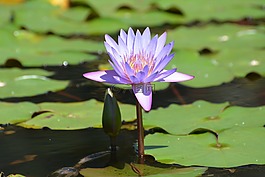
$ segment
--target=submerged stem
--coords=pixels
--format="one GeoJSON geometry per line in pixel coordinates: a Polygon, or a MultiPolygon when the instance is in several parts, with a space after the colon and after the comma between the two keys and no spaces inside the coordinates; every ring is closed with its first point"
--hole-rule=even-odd
{"type": "Polygon", "coordinates": [[[138,101],[137,100],[136,106],[137,122],[138,138],[138,153],[139,163],[143,164],[144,162],[144,131],[142,117],[142,108],[138,101]]]}

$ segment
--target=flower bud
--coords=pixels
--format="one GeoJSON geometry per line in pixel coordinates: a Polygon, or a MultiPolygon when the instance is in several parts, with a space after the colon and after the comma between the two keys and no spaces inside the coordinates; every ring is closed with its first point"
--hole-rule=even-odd
{"type": "Polygon", "coordinates": [[[116,99],[113,95],[112,91],[108,88],[105,95],[104,105],[102,118],[102,122],[103,128],[106,134],[107,134],[111,137],[114,137],[118,135],[121,127],[121,115],[119,107],[116,99]]]}

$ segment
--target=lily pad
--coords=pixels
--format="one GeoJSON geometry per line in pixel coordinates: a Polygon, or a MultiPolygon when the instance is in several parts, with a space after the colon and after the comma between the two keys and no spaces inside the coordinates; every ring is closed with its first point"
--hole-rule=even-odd
{"type": "Polygon", "coordinates": [[[217,62],[221,65],[230,69],[231,72],[237,77],[243,77],[247,75],[248,73],[253,72],[259,73],[260,75],[265,76],[265,50],[260,50],[243,49],[233,50],[227,50],[223,49],[225,50],[220,51],[217,55],[211,56],[208,57],[213,59],[212,60],[217,62]]]}
{"type": "Polygon", "coordinates": [[[24,175],[18,174],[11,174],[6,177],[26,177],[24,175]]]}
{"type": "Polygon", "coordinates": [[[10,22],[12,15],[12,11],[14,7],[15,6],[11,6],[0,4],[0,26],[3,25],[4,25],[10,22]]]}
{"type": "Polygon", "coordinates": [[[0,124],[14,124],[18,123],[31,119],[31,117],[33,114],[35,112],[39,111],[39,107],[36,104],[28,102],[12,103],[0,102],[0,124]]]}
{"type": "Polygon", "coordinates": [[[204,101],[197,101],[192,104],[180,106],[181,105],[171,105],[167,108],[160,108],[144,114],[144,125],[146,128],[151,127],[160,127],[164,129],[171,134],[180,135],[188,134],[194,130],[199,128],[203,128],[217,131],[218,132],[234,127],[260,127],[265,125],[265,121],[264,117],[265,113],[265,106],[250,108],[236,106],[232,106],[228,107],[228,103],[215,104],[204,101]]]}
{"type": "Polygon", "coordinates": [[[245,26],[225,25],[217,26],[210,25],[203,27],[189,28],[185,27],[179,28],[173,31],[169,32],[169,39],[176,39],[175,45],[176,55],[169,65],[169,66],[178,68],[181,71],[195,74],[195,79],[182,83],[185,85],[195,87],[201,87],[218,85],[222,83],[230,81],[236,77],[243,77],[251,72],[256,72],[263,76],[264,74],[264,66],[262,65],[264,62],[264,43],[265,37],[263,28],[245,26]],[[199,51],[204,49],[210,50],[210,54],[206,55],[200,55],[196,52],[191,51],[199,51]]]}
{"type": "Polygon", "coordinates": [[[233,80],[234,76],[230,70],[226,67],[225,66],[221,66],[216,60],[207,58],[208,57],[201,56],[196,52],[189,50],[182,50],[176,52],[175,56],[166,67],[168,69],[177,68],[177,71],[185,73],[188,73],[195,76],[196,77],[192,80],[183,82],[181,84],[192,87],[196,87],[196,88],[200,87],[215,86],[233,80]]]}
{"type": "Polygon", "coordinates": [[[216,138],[212,133],[207,133],[196,135],[180,136],[176,136],[167,134],[158,134],[150,135],[145,138],[146,153],[154,156],[159,162],[168,163],[175,163],[180,164],[186,166],[195,165],[213,167],[226,168],[239,166],[251,164],[265,164],[265,142],[262,140],[265,135],[265,128],[261,127],[238,127],[236,128],[232,128],[224,131],[219,134],[219,147],[216,143],[216,138]]]}
{"type": "Polygon", "coordinates": [[[79,173],[85,177],[94,176],[114,177],[113,176],[117,177],[132,176],[138,176],[161,177],[169,177],[173,176],[182,177],[200,176],[201,175],[205,172],[207,168],[201,167],[178,168],[159,168],[145,165],[137,164],[130,164],[132,165],[125,164],[125,167],[122,169],[116,169],[115,167],[109,166],[105,168],[90,168],[82,169],[79,173]],[[141,174],[138,174],[131,169],[134,168],[141,174]]]}
{"type": "Polygon", "coordinates": [[[88,21],[85,20],[91,12],[88,8],[71,8],[68,10],[64,10],[58,7],[53,6],[47,2],[43,1],[26,1],[20,8],[15,11],[16,18],[15,19],[15,25],[22,26],[35,32],[42,33],[51,32],[63,35],[83,34],[87,35],[92,34],[101,34],[114,32],[122,28],[127,28],[128,26],[116,20],[109,17],[95,19],[88,21]],[[72,14],[79,17],[69,17],[72,14]],[[42,8],[34,8],[37,6],[42,8]],[[31,15],[34,14],[34,16],[31,15]]]}
{"type": "Polygon", "coordinates": [[[73,0],[73,2],[81,2],[86,4],[90,6],[102,17],[111,15],[117,11],[119,9],[123,7],[126,7],[130,9],[134,9],[140,11],[147,11],[150,7],[151,3],[155,0],[147,0],[143,1],[140,3],[134,0],[130,1],[126,0],[117,0],[112,2],[108,1],[100,0],[96,1],[84,0],[73,0]]]}
{"type": "MultiPolygon", "coordinates": [[[[89,101],[74,103],[43,103],[39,104],[40,108],[43,113],[38,115],[32,119],[18,125],[28,128],[41,129],[39,128],[48,127],[54,130],[67,130],[82,129],[90,127],[102,127],[102,117],[103,103],[95,100],[89,100],[89,101]]],[[[135,119],[135,107],[131,105],[127,105],[119,104],[120,110],[121,110],[122,120],[128,121],[135,119]]]]}
{"type": "Polygon", "coordinates": [[[187,27],[183,27],[177,28],[173,30],[168,31],[168,38],[176,41],[173,49],[188,49],[188,50],[192,49],[198,51],[207,48],[216,51],[223,49],[235,50],[240,49],[259,49],[264,47],[264,43],[265,37],[264,32],[264,28],[260,27],[248,26],[243,26],[226,24],[224,25],[210,25],[199,27],[195,27],[191,28],[187,27]]]}
{"type": "Polygon", "coordinates": [[[262,7],[265,3],[260,0],[232,0],[234,1],[226,0],[221,1],[223,2],[218,1],[206,0],[202,1],[192,0],[187,1],[177,0],[170,0],[164,1],[157,0],[153,1],[161,8],[167,10],[165,9],[175,8],[183,13],[186,21],[190,21],[199,20],[206,21],[214,19],[217,20],[236,20],[248,17],[255,18],[264,18],[264,11],[258,6],[262,7]],[[201,2],[204,5],[193,5],[201,2]]]}
{"type": "Polygon", "coordinates": [[[71,8],[66,9],[68,10],[60,11],[62,12],[58,14],[58,17],[65,18],[63,19],[70,20],[80,22],[85,21],[88,16],[90,15],[91,11],[90,9],[82,7],[73,7],[71,8]]]}
{"type": "Polygon", "coordinates": [[[23,30],[19,30],[12,26],[7,26],[1,29],[0,32],[1,39],[0,44],[2,46],[0,50],[1,53],[0,64],[4,64],[6,60],[10,58],[16,58],[25,66],[53,65],[61,65],[65,61],[70,64],[77,64],[84,61],[95,60],[96,56],[86,53],[91,52],[97,52],[103,50],[103,43],[95,42],[87,40],[79,40],[81,39],[70,40],[64,39],[60,37],[54,36],[49,36],[41,35],[23,30]]]}
{"type": "Polygon", "coordinates": [[[121,10],[117,12],[112,16],[116,19],[118,19],[123,22],[126,23],[131,26],[144,26],[142,27],[149,26],[156,26],[165,24],[169,23],[170,24],[175,24],[183,22],[182,17],[178,16],[180,15],[171,14],[166,12],[160,11],[154,11],[140,12],[128,10],[121,10]]]}
{"type": "Polygon", "coordinates": [[[15,12],[15,22],[17,25],[21,25],[27,28],[32,28],[38,31],[42,30],[43,31],[52,31],[52,26],[51,28],[50,24],[58,25],[62,25],[66,27],[70,27],[71,25],[78,24],[78,22],[85,20],[85,18],[89,15],[90,11],[89,9],[85,8],[71,8],[67,10],[65,10],[57,6],[54,6],[47,1],[42,1],[39,0],[35,1],[29,1],[22,4],[15,12]],[[34,12],[34,16],[30,15],[34,12]],[[69,15],[71,15],[70,19],[69,15]],[[73,19],[73,15],[75,15],[74,17],[73,19]],[[31,23],[28,22],[31,21],[31,23]],[[37,6],[38,8],[35,7],[37,6]]]}
{"type": "Polygon", "coordinates": [[[0,72],[0,98],[15,97],[31,96],[45,93],[49,91],[56,91],[64,89],[68,84],[68,81],[63,81],[53,80],[47,77],[48,76],[52,75],[52,72],[48,72],[40,69],[33,69],[23,70],[15,68],[11,68],[13,69],[1,69],[0,72]]]}

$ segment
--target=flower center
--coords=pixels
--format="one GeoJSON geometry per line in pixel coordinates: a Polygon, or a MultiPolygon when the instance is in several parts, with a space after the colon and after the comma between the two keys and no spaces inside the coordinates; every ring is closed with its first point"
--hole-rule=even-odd
{"type": "Polygon", "coordinates": [[[149,70],[147,74],[149,75],[151,72],[153,68],[154,64],[153,59],[147,55],[139,54],[135,54],[127,60],[128,63],[134,72],[134,74],[136,74],[141,71],[143,71],[144,68],[147,64],[149,69],[149,70]]]}

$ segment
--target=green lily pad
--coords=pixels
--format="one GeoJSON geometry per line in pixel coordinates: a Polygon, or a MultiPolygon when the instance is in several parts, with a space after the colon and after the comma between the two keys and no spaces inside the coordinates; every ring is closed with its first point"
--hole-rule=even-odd
{"type": "Polygon", "coordinates": [[[263,76],[264,74],[264,68],[262,64],[264,63],[264,43],[265,37],[264,32],[264,28],[245,26],[225,25],[217,26],[210,25],[203,27],[189,28],[185,27],[179,28],[173,31],[169,31],[169,39],[176,39],[175,45],[176,55],[169,66],[176,67],[181,71],[195,75],[195,79],[182,83],[185,85],[193,87],[202,87],[218,85],[222,83],[231,81],[234,77],[243,77],[250,72],[256,72],[263,76]],[[199,56],[199,54],[191,51],[198,51],[203,49],[209,49],[213,53],[199,56]]]}
{"type": "Polygon", "coordinates": [[[6,177],[26,177],[24,175],[16,174],[11,174],[6,177]]]}
{"type": "Polygon", "coordinates": [[[193,176],[193,177],[202,175],[207,169],[208,168],[200,167],[179,168],[159,168],[145,165],[137,164],[133,164],[133,167],[127,164],[126,163],[124,168],[120,170],[115,168],[116,167],[109,166],[105,168],[90,168],[82,169],[79,173],[85,177],[92,176],[99,176],[110,177],[117,176],[115,177],[134,176],[139,176],[139,174],[138,174],[132,170],[132,168],[136,168],[140,172],[140,176],[159,177],[169,177],[173,176],[182,177],[189,177],[193,176]]]}
{"type": "MultiPolygon", "coordinates": [[[[181,16],[163,11],[153,10],[151,4],[153,0],[147,0],[140,3],[135,2],[131,1],[122,0],[112,1],[94,1],[80,0],[76,0],[72,2],[75,2],[84,3],[89,5],[93,11],[95,11],[100,17],[97,19],[105,18],[109,18],[114,19],[120,22],[120,23],[127,24],[128,28],[130,26],[150,26],[161,25],[167,23],[175,24],[180,22],[182,18],[181,16]],[[120,9],[118,8],[123,8],[121,7],[128,7],[128,9],[120,9]]],[[[113,23],[111,26],[115,26],[113,23]]],[[[102,23],[101,26],[103,25],[102,23]]]]}
{"type": "Polygon", "coordinates": [[[64,89],[68,84],[68,81],[59,81],[50,79],[46,76],[48,76],[52,74],[52,72],[48,72],[40,69],[34,69],[22,70],[15,68],[11,68],[13,69],[1,69],[0,72],[0,98],[15,97],[31,96],[45,93],[49,91],[56,91],[64,89]]]}
{"type": "MultiPolygon", "coordinates": [[[[48,127],[54,130],[67,130],[82,129],[90,127],[102,127],[102,117],[103,103],[95,100],[89,100],[89,101],[74,103],[43,103],[39,104],[40,108],[43,113],[38,115],[32,119],[18,125],[28,128],[41,129],[39,128],[48,127]]],[[[126,121],[135,119],[135,107],[131,105],[127,105],[119,104],[120,110],[121,110],[122,120],[126,121]]]]}
{"type": "Polygon", "coordinates": [[[160,8],[165,9],[176,8],[183,13],[186,21],[192,21],[197,20],[208,21],[213,19],[218,20],[236,20],[248,17],[255,18],[264,18],[264,12],[261,7],[264,5],[264,2],[260,0],[232,0],[234,1],[226,0],[221,1],[223,2],[218,1],[206,0],[203,1],[203,5],[198,5],[199,1],[195,0],[184,1],[180,0],[171,0],[163,1],[155,0],[155,2],[160,8]]]}
{"type": "Polygon", "coordinates": [[[183,82],[181,84],[192,87],[203,87],[220,85],[221,84],[233,80],[234,76],[230,70],[226,67],[225,66],[221,66],[216,60],[207,58],[208,57],[201,56],[196,52],[188,50],[182,50],[176,52],[175,56],[166,67],[168,69],[177,68],[177,71],[195,76],[196,77],[192,80],[183,82]]]}
{"type": "Polygon", "coordinates": [[[2,40],[0,42],[1,47],[0,52],[2,57],[0,59],[0,64],[5,63],[7,59],[11,58],[15,58],[19,60],[24,66],[53,65],[62,65],[63,62],[66,62],[70,64],[77,64],[84,61],[94,60],[97,57],[86,52],[94,52],[101,51],[105,48],[102,43],[79,39],[71,40],[64,39],[60,37],[54,36],[46,36],[37,34],[23,30],[19,30],[12,26],[7,26],[0,30],[0,35],[2,40]]]}
{"type": "MultiPolygon", "coordinates": [[[[81,33],[93,35],[100,35],[107,34],[116,33],[121,29],[128,29],[129,27],[129,25],[124,23],[117,19],[110,17],[104,17],[100,18],[97,18],[92,20],[88,22],[83,25],[79,26],[80,32],[78,33],[81,33]]],[[[73,31],[77,29],[75,28],[74,28],[73,31]]]]}
{"type": "Polygon", "coordinates": [[[90,15],[91,11],[90,9],[82,7],[71,7],[73,8],[69,8],[66,10],[61,11],[61,13],[59,13],[58,17],[65,18],[63,19],[70,20],[80,22],[85,21],[88,16],[90,15]]]}
{"type": "Polygon", "coordinates": [[[167,134],[160,134],[148,135],[145,139],[146,153],[154,156],[159,162],[168,163],[175,163],[180,164],[186,166],[195,165],[213,167],[226,168],[239,166],[251,164],[265,164],[265,142],[261,140],[265,137],[265,128],[261,127],[238,127],[230,129],[224,131],[219,134],[219,146],[216,142],[216,138],[212,133],[207,133],[196,135],[180,136],[176,136],[167,134]]]}
{"type": "Polygon", "coordinates": [[[127,10],[121,10],[117,12],[112,16],[116,19],[118,19],[123,22],[126,23],[131,26],[144,26],[142,27],[151,26],[155,26],[162,25],[167,23],[171,24],[175,24],[179,23],[183,21],[181,17],[179,15],[171,14],[166,12],[160,11],[152,11],[142,12],[127,10]]]}
{"type": "Polygon", "coordinates": [[[85,20],[91,12],[88,8],[71,8],[67,10],[63,10],[58,7],[53,6],[47,2],[43,1],[28,1],[22,4],[20,8],[15,11],[16,18],[15,19],[15,24],[19,26],[23,26],[35,32],[41,33],[52,32],[63,35],[82,34],[88,35],[93,34],[101,34],[115,32],[121,28],[127,28],[128,26],[122,23],[117,20],[107,17],[107,19],[101,18],[95,19],[88,21],[85,20]],[[37,6],[42,8],[34,8],[37,6]]]}
{"type": "Polygon", "coordinates": [[[248,73],[253,72],[259,73],[260,75],[265,76],[265,50],[259,50],[243,49],[240,49],[236,50],[224,50],[220,51],[217,55],[212,56],[208,56],[212,58],[212,60],[213,60],[219,63],[223,66],[229,68],[232,73],[237,77],[243,77],[247,75],[248,73]]]}
{"type": "Polygon", "coordinates": [[[155,0],[147,0],[143,1],[140,3],[134,0],[135,1],[122,0],[108,1],[100,0],[96,1],[84,0],[71,0],[74,2],[79,2],[84,3],[88,5],[102,17],[107,17],[113,15],[119,8],[126,7],[136,10],[140,12],[147,11],[149,8],[150,10],[151,3],[155,0]]]}
{"type": "Polygon", "coordinates": [[[160,127],[164,129],[169,133],[179,135],[188,134],[194,130],[200,128],[214,130],[218,132],[234,127],[262,127],[265,123],[264,114],[265,116],[265,106],[250,108],[234,106],[228,107],[228,103],[215,104],[204,101],[197,101],[192,104],[180,106],[181,105],[171,105],[167,108],[160,108],[144,114],[144,125],[146,128],[151,127],[160,127]]]}
{"type": "Polygon", "coordinates": [[[198,51],[202,49],[207,48],[214,50],[228,49],[232,51],[232,50],[243,49],[258,49],[264,47],[264,43],[265,37],[264,32],[264,28],[260,27],[244,26],[226,24],[224,25],[209,25],[201,27],[195,27],[191,28],[187,27],[183,27],[177,28],[173,30],[168,31],[168,39],[175,41],[174,49],[194,49],[198,51]]]}
{"type": "MultiPolygon", "coordinates": [[[[78,10],[73,10],[72,8],[67,10],[62,9],[58,6],[54,6],[47,1],[27,1],[29,2],[25,2],[19,7],[21,8],[16,9],[15,14],[16,18],[15,19],[15,24],[23,26],[27,28],[32,29],[36,31],[41,32],[53,31],[54,27],[59,26],[56,28],[61,27],[71,27],[73,25],[77,26],[80,21],[83,21],[90,12],[88,9],[84,8],[78,8],[78,10]],[[72,18],[68,18],[71,13],[72,18]],[[74,15],[77,17],[73,18],[73,16],[74,15]],[[56,26],[51,26],[51,24],[55,25],[56,26]],[[31,15],[34,14],[34,16],[31,15]],[[35,7],[37,6],[38,8],[35,7]]],[[[62,32],[69,30],[67,29],[61,29],[62,34],[66,34],[62,32]]]]}
{"type": "Polygon", "coordinates": [[[0,26],[9,23],[12,16],[12,10],[13,10],[15,6],[11,6],[0,4],[0,26]]]}
{"type": "Polygon", "coordinates": [[[14,124],[18,123],[31,119],[31,117],[35,111],[36,112],[39,111],[39,107],[35,104],[28,102],[12,103],[0,102],[0,124],[14,124]]]}

